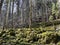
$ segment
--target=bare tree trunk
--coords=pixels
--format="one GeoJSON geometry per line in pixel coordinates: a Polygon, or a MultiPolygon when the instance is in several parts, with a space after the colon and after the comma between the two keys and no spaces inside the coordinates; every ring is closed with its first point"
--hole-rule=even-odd
{"type": "Polygon", "coordinates": [[[2,5],[4,0],[0,0],[0,13],[1,15],[1,11],[2,5]]]}
{"type": "MultiPolygon", "coordinates": [[[[19,17],[18,18],[19,15],[19,6],[20,0],[17,0],[17,18],[18,16],[17,21],[18,23],[19,17]]],[[[18,25],[19,28],[19,25],[17,22],[18,25]]]]}
{"type": "Polygon", "coordinates": [[[30,5],[29,3],[30,7],[29,18],[29,26],[30,30],[32,30],[32,26],[31,28],[32,24],[32,0],[30,0],[30,5]]]}
{"type": "Polygon", "coordinates": [[[12,0],[12,30],[14,27],[14,20],[13,22],[14,18],[13,16],[14,6],[14,0],[12,0]]]}
{"type": "MultiPolygon", "coordinates": [[[[2,14],[1,16],[1,10],[3,3],[4,0],[0,0],[0,23],[2,19],[1,18],[2,14]]],[[[1,22],[0,24],[1,26],[1,22]]]]}
{"type": "MultiPolygon", "coordinates": [[[[23,26],[23,2],[22,2],[22,4],[21,4],[21,31],[23,26]]],[[[23,1],[23,0],[22,0],[23,1]]]]}
{"type": "Polygon", "coordinates": [[[7,10],[6,19],[6,30],[8,27],[8,18],[9,12],[10,4],[10,0],[9,1],[7,4],[8,4],[7,10]]]}

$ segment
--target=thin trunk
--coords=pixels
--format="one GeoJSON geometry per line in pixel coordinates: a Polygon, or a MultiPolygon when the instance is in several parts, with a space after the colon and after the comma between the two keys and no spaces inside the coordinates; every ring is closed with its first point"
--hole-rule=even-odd
{"type": "Polygon", "coordinates": [[[22,1],[21,10],[21,29],[22,31],[23,19],[23,8],[22,10],[23,6],[23,2],[22,1]]]}
{"type": "MultiPolygon", "coordinates": [[[[2,14],[1,16],[1,10],[3,3],[4,0],[0,0],[0,23],[2,19],[1,18],[2,14]]],[[[1,22],[0,24],[1,26],[1,22]]]]}
{"type": "Polygon", "coordinates": [[[43,21],[43,6],[42,8],[42,23],[43,21]]]}
{"type": "MultiPolygon", "coordinates": [[[[17,21],[17,23],[19,19],[18,15],[19,17],[19,2],[21,1],[17,0],[17,18],[18,16],[17,21]]],[[[19,25],[18,24],[18,26],[19,26],[19,25]]]]}
{"type": "Polygon", "coordinates": [[[0,3],[0,13],[1,15],[1,11],[2,5],[4,0],[1,0],[0,3]]]}
{"type": "Polygon", "coordinates": [[[30,30],[32,30],[32,26],[31,28],[32,24],[32,0],[30,0],[30,4],[28,5],[30,5],[30,9],[29,18],[29,26],[30,30]]]}
{"type": "Polygon", "coordinates": [[[8,27],[8,18],[9,12],[10,4],[10,0],[9,1],[7,4],[8,4],[7,10],[6,19],[6,30],[8,27]]]}
{"type": "Polygon", "coordinates": [[[13,14],[14,8],[14,0],[12,0],[12,30],[14,28],[14,24],[13,20],[14,20],[13,14]]]}

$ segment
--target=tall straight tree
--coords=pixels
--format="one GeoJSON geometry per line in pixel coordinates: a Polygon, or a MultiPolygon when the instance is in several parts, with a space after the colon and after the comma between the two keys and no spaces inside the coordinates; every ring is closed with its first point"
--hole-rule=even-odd
{"type": "Polygon", "coordinates": [[[12,0],[12,28],[13,30],[14,24],[13,20],[14,20],[13,14],[14,8],[14,0],[12,0]]]}
{"type": "Polygon", "coordinates": [[[1,15],[1,11],[2,5],[4,0],[0,0],[0,13],[1,15]]]}
{"type": "MultiPolygon", "coordinates": [[[[1,16],[1,10],[3,3],[4,0],[0,0],[0,23],[2,19],[1,18],[2,14],[1,16]]],[[[1,22],[0,24],[1,26],[1,22]]]]}
{"type": "MultiPolygon", "coordinates": [[[[17,17],[19,16],[19,4],[20,4],[20,0],[17,0],[17,17]]],[[[16,19],[19,20],[19,18],[16,19]]],[[[18,22],[18,21],[17,21],[18,22]]],[[[18,23],[17,23],[18,24],[18,23]]]]}
{"type": "Polygon", "coordinates": [[[22,0],[21,7],[21,29],[22,31],[23,19],[23,0],[22,0]]]}
{"type": "Polygon", "coordinates": [[[6,20],[6,30],[8,27],[8,18],[10,6],[10,2],[12,0],[9,0],[8,2],[7,0],[8,7],[7,5],[7,9],[6,20]]]}
{"type": "Polygon", "coordinates": [[[32,0],[28,0],[30,1],[29,4],[30,9],[29,16],[29,26],[30,30],[32,30],[32,26],[31,28],[32,24],[32,0]]]}
{"type": "Polygon", "coordinates": [[[6,16],[7,8],[7,4],[6,0],[4,0],[3,6],[4,5],[2,8],[3,10],[2,14],[3,12],[2,16],[3,14],[3,20],[2,18],[3,22],[3,31],[5,29],[6,23],[6,16]],[[3,8],[4,6],[5,10],[3,8]]]}

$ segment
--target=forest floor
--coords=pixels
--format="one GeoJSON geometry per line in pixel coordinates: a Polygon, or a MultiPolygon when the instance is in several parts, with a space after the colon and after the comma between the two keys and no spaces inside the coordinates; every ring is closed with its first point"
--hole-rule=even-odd
{"type": "Polygon", "coordinates": [[[4,30],[0,29],[0,44],[3,45],[10,45],[8,44],[13,45],[60,45],[60,24],[55,25],[53,26],[54,25],[46,26],[42,26],[38,25],[40,26],[36,25],[34,25],[38,27],[33,27],[31,31],[30,28],[22,28],[10,29],[12,28],[6,29],[4,30]],[[56,28],[56,29],[55,30],[55,28],[56,28]],[[22,30],[21,31],[21,29],[22,29],[22,30]]]}

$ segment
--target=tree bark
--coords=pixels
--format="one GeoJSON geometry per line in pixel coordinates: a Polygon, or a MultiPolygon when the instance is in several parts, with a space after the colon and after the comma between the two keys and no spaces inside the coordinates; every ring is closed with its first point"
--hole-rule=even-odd
{"type": "Polygon", "coordinates": [[[7,4],[8,4],[7,10],[6,19],[6,30],[8,27],[8,20],[9,12],[10,4],[10,0],[9,1],[7,4]]]}
{"type": "Polygon", "coordinates": [[[14,27],[14,16],[13,18],[14,14],[13,15],[14,7],[14,0],[12,0],[12,30],[14,27]]]}
{"type": "Polygon", "coordinates": [[[0,13],[1,15],[1,11],[2,5],[4,0],[1,0],[0,3],[0,13]]]}
{"type": "MultiPolygon", "coordinates": [[[[3,3],[4,0],[0,0],[0,22],[1,22],[2,18],[1,19],[2,14],[1,16],[1,10],[3,3]]],[[[0,24],[1,24],[1,23],[0,23],[0,24]]]]}
{"type": "Polygon", "coordinates": [[[32,26],[31,28],[32,24],[32,0],[30,0],[30,5],[29,3],[30,7],[29,18],[29,26],[30,30],[32,30],[32,26]]]}

